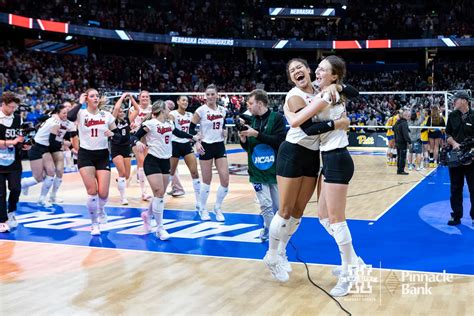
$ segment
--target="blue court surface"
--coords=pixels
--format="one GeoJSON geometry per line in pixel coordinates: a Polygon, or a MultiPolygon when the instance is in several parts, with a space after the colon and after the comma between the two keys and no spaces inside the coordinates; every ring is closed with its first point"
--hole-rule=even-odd
{"type": "MultiPolygon", "coordinates": [[[[11,233],[0,234],[0,239],[133,250],[180,254],[253,259],[262,259],[268,246],[260,243],[257,237],[261,226],[261,219],[259,215],[239,214],[226,214],[226,223],[208,222],[201,222],[194,211],[165,210],[166,228],[173,238],[167,241],[160,241],[152,234],[145,233],[140,216],[141,209],[124,207],[106,207],[110,222],[102,227],[103,234],[99,237],[91,237],[89,233],[90,220],[85,205],[58,205],[50,209],[41,208],[33,203],[20,203],[17,214],[21,225],[11,233]]],[[[448,169],[441,167],[424,179],[380,218],[376,221],[358,220],[348,220],[356,252],[369,264],[381,268],[433,272],[441,272],[474,275],[474,230],[468,213],[470,208],[469,200],[465,198],[465,213],[462,224],[456,227],[452,227],[445,225],[450,217],[448,169]]],[[[304,218],[300,227],[292,240],[302,259],[308,263],[323,264],[340,264],[340,259],[336,244],[321,226],[316,218],[304,218]]],[[[289,245],[288,254],[290,261],[296,261],[294,250],[289,245]]],[[[367,203],[373,198],[368,194],[367,203]]]]}

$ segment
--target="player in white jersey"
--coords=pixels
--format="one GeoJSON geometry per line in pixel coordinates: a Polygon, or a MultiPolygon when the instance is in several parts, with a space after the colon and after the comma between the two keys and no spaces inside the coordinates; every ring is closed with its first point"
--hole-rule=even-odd
{"type": "Polygon", "coordinates": [[[91,230],[91,235],[100,235],[100,228],[99,224],[105,224],[108,220],[104,209],[108,199],[110,183],[110,169],[108,143],[110,137],[120,137],[114,118],[111,113],[100,109],[106,100],[103,98],[99,98],[99,93],[94,89],[89,89],[81,95],[79,104],[69,111],[67,116],[70,121],[77,122],[80,145],[79,144],[78,161],[79,171],[87,191],[88,197],[86,204],[90,214],[92,223],[91,230]],[[81,109],[82,105],[86,105],[86,109],[81,109]]]}
{"type": "MultiPolygon", "coordinates": [[[[264,258],[264,262],[270,270],[274,278],[285,283],[289,278],[288,273],[292,271],[286,255],[286,247],[290,238],[298,228],[305,208],[313,193],[316,186],[319,170],[319,133],[334,129],[334,121],[320,123],[318,130],[312,131],[314,135],[310,135],[300,127],[292,127],[288,132],[285,141],[281,144],[277,157],[277,179],[279,194],[279,209],[271,221],[269,235],[269,248],[264,258]]],[[[295,86],[287,95],[285,101],[285,106],[289,107],[292,112],[296,112],[308,106],[317,93],[317,89],[312,85],[310,77],[310,69],[305,59],[296,58],[289,61],[287,65],[287,76],[295,86]]],[[[350,123],[346,120],[346,126],[350,123]]]]}
{"type": "MultiPolygon", "coordinates": [[[[131,100],[133,107],[129,111],[129,120],[131,123],[131,130],[133,134],[140,128],[143,121],[151,112],[150,96],[148,91],[142,90],[138,96],[139,103],[138,104],[132,96],[131,100]]],[[[140,186],[141,190],[142,200],[145,201],[149,201],[151,197],[146,191],[146,185],[145,181],[146,177],[143,169],[143,165],[144,161],[147,151],[139,152],[134,148],[134,153],[137,163],[137,173],[140,186]]]]}
{"type": "MultiPolygon", "coordinates": [[[[345,213],[348,185],[354,173],[354,165],[351,157],[347,149],[348,142],[346,133],[342,131],[331,131],[321,136],[321,147],[323,163],[321,189],[319,196],[319,214],[320,222],[337,243],[341,256],[342,266],[334,270],[333,274],[338,275],[339,279],[336,285],[330,292],[332,296],[342,296],[347,295],[350,287],[348,276],[355,274],[348,272],[352,265],[364,265],[362,259],[357,256],[352,245],[352,238],[346,220],[345,213]]],[[[316,71],[316,82],[322,91],[312,104],[298,113],[289,113],[285,111],[289,123],[293,127],[317,114],[319,119],[333,119],[343,116],[345,112],[344,104],[337,94],[335,99],[325,91],[332,84],[341,82],[346,72],[345,62],[337,56],[327,56],[319,65],[316,71]]]]}
{"type": "MultiPolygon", "coordinates": [[[[200,184],[199,175],[197,167],[197,162],[191,141],[189,139],[185,139],[174,136],[172,142],[173,151],[171,161],[171,168],[170,175],[174,176],[178,166],[179,158],[183,157],[186,164],[191,174],[196,201],[196,211],[200,211],[199,201],[200,193],[200,184]]],[[[179,108],[170,112],[170,118],[174,123],[176,128],[185,132],[189,132],[191,121],[194,115],[190,112],[186,112],[188,105],[188,97],[183,95],[178,97],[176,102],[179,108]]]]}
{"type": "MultiPolygon", "coordinates": [[[[35,142],[28,153],[32,172],[32,177],[22,178],[22,191],[24,195],[28,194],[29,187],[41,182],[43,183],[38,203],[45,207],[52,207],[47,198],[48,192],[53,185],[54,187],[53,192],[55,197],[62,180],[63,164],[56,165],[53,157],[54,153],[61,150],[62,145],[66,132],[74,130],[74,124],[67,120],[67,114],[68,108],[64,105],[60,105],[55,108],[51,117],[46,120],[39,128],[34,138],[35,142]],[[60,176],[55,178],[55,172],[60,176]],[[60,168],[62,169],[59,171],[55,169],[60,168]]],[[[61,154],[61,161],[63,161],[62,152],[61,154]]]]}
{"type": "Polygon", "coordinates": [[[190,127],[190,133],[195,135],[195,126],[200,123],[201,142],[196,145],[200,154],[200,164],[202,176],[202,182],[200,190],[200,219],[206,221],[211,219],[208,211],[206,205],[209,194],[212,177],[212,162],[214,161],[219,176],[220,184],[218,188],[214,211],[217,221],[226,221],[221,209],[221,205],[228,192],[229,180],[229,172],[224,141],[226,137],[225,121],[226,111],[224,107],[216,105],[218,96],[216,85],[210,85],[205,89],[206,97],[206,103],[198,108],[194,113],[190,127]]]}
{"type": "Polygon", "coordinates": [[[150,221],[151,216],[150,211],[153,213],[157,226],[156,236],[162,240],[167,240],[170,236],[163,227],[164,193],[169,182],[170,166],[170,158],[172,155],[172,135],[182,138],[193,139],[199,138],[177,129],[169,118],[169,109],[163,101],[159,100],[154,103],[152,108],[151,119],[145,120],[140,128],[132,138],[132,142],[137,151],[143,152],[145,148],[148,148],[148,153],[145,158],[144,163],[144,171],[154,195],[149,209],[141,213],[146,231],[150,231],[151,226],[150,221]],[[146,145],[139,140],[144,137],[146,141],[146,145]]]}

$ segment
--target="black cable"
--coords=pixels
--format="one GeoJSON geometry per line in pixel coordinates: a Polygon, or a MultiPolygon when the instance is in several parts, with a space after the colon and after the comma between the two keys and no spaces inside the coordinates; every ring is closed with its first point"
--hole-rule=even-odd
{"type": "Polygon", "coordinates": [[[312,279],[310,275],[309,270],[307,263],[302,260],[299,256],[298,250],[297,249],[294,245],[291,240],[290,240],[289,244],[292,246],[295,252],[296,258],[299,262],[303,263],[306,269],[308,279],[311,284],[319,289],[323,292],[333,300],[334,300],[341,310],[345,312],[347,315],[351,316],[352,314],[344,308],[338,300],[324,289],[315,283],[312,279]]]}

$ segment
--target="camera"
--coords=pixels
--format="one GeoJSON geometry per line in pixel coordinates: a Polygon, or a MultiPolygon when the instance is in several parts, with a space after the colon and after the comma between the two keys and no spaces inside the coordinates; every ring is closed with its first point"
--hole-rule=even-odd
{"type": "Polygon", "coordinates": [[[235,115],[233,118],[235,125],[236,128],[238,132],[248,130],[248,127],[241,123],[240,118],[238,115],[235,115]]]}
{"type": "Polygon", "coordinates": [[[20,127],[20,132],[21,134],[24,138],[24,140],[22,144],[31,145],[33,144],[34,140],[35,139],[33,139],[36,134],[36,130],[32,122],[24,122],[20,127]]]}
{"type": "Polygon", "coordinates": [[[462,165],[469,165],[472,163],[474,156],[474,152],[470,151],[474,146],[474,138],[466,138],[460,145],[459,150],[454,150],[450,147],[443,147],[440,153],[440,163],[445,166],[452,167],[458,167],[462,165]]]}

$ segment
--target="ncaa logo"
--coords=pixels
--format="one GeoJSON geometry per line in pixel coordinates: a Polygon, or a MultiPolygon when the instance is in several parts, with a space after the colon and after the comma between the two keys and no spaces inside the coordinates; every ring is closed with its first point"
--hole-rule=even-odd
{"type": "Polygon", "coordinates": [[[260,170],[267,170],[271,168],[275,162],[275,153],[273,149],[273,148],[268,145],[264,144],[260,144],[256,146],[255,145],[252,155],[252,161],[255,166],[260,170]]]}

